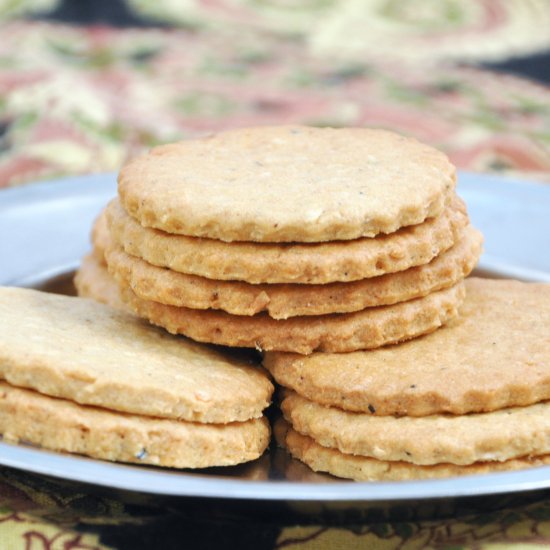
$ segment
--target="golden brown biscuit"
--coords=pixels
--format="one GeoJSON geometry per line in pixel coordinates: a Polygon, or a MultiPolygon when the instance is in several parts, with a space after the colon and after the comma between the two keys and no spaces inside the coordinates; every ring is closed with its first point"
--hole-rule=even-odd
{"type": "Polygon", "coordinates": [[[263,284],[255,285],[238,281],[219,281],[181,273],[152,265],[137,257],[126,254],[120,246],[107,246],[106,256],[109,271],[124,286],[129,286],[139,298],[175,306],[196,309],[219,309],[235,315],[253,315],[265,310],[271,318],[280,319],[304,315],[318,315],[350,312],[410,300],[453,285],[470,273],[481,255],[482,237],[478,231],[470,226],[465,229],[462,239],[450,249],[427,264],[399,272],[348,283],[335,283],[323,285],[288,284],[263,284]]]}
{"type": "Polygon", "coordinates": [[[363,481],[399,481],[442,478],[469,475],[475,475],[530,468],[550,464],[550,455],[514,459],[503,462],[480,462],[465,466],[461,466],[445,463],[429,466],[415,465],[410,463],[398,461],[385,461],[342,453],[338,450],[321,446],[312,439],[299,433],[287,426],[287,433],[283,434],[284,444],[292,456],[303,462],[315,471],[327,472],[339,477],[363,481]]]}
{"type": "Polygon", "coordinates": [[[362,128],[325,129],[297,126],[275,126],[232,130],[198,139],[157,147],[123,167],[118,178],[119,195],[126,210],[145,227],[154,227],[171,233],[229,241],[280,242],[317,242],[375,236],[379,233],[392,233],[401,227],[421,223],[427,218],[439,215],[455,185],[455,169],[444,154],[418,142],[387,131],[362,128]]]}
{"type": "Polygon", "coordinates": [[[392,234],[346,241],[339,241],[317,244],[279,244],[240,242],[227,243],[211,239],[203,239],[169,234],[162,231],[144,228],[127,214],[116,199],[107,206],[107,218],[113,241],[123,247],[128,254],[142,258],[151,264],[181,272],[218,280],[242,280],[253,284],[264,283],[291,283],[322,284],[339,281],[346,282],[373,277],[427,263],[459,241],[468,220],[465,204],[455,195],[451,204],[439,217],[429,219],[421,224],[404,228],[392,234]]]}
{"type": "Polygon", "coordinates": [[[434,330],[456,315],[464,297],[464,284],[460,282],[454,286],[411,301],[375,308],[368,308],[358,312],[318,316],[294,317],[284,320],[275,320],[263,313],[251,317],[231,315],[217,310],[199,310],[170,306],[138,298],[130,288],[121,288],[121,296],[138,315],[174,334],[183,334],[199,341],[239,347],[255,347],[261,350],[281,350],[307,354],[313,351],[341,352],[372,348],[409,339],[434,330]]]}
{"type": "Polygon", "coordinates": [[[0,376],[13,385],[31,388],[47,395],[69,399],[76,402],[135,414],[207,422],[224,423],[260,417],[264,408],[269,404],[273,387],[262,369],[184,338],[176,338],[147,324],[134,316],[86,299],[49,294],[26,289],[0,287],[0,376]]]}
{"type": "Polygon", "coordinates": [[[374,416],[368,413],[357,413],[320,405],[288,390],[280,405],[286,419],[296,431],[311,438],[324,447],[337,448],[341,453],[365,456],[381,460],[410,462],[419,465],[429,465],[443,463],[466,465],[477,462],[494,461],[502,462],[513,458],[550,454],[550,402],[540,403],[524,407],[509,408],[491,412],[463,415],[434,415],[419,417],[374,416]]]}
{"type": "Polygon", "coordinates": [[[422,338],[396,346],[371,351],[346,354],[316,354],[306,357],[300,355],[270,352],[265,355],[264,364],[279,383],[316,402],[349,410],[384,415],[421,416],[444,412],[459,414],[496,410],[501,408],[527,405],[550,398],[550,285],[512,281],[470,278],[466,280],[467,296],[458,317],[439,330],[422,338]]]}
{"type": "Polygon", "coordinates": [[[269,442],[270,428],[266,419],[262,418],[222,425],[187,422],[126,414],[95,407],[78,405],[68,400],[50,397],[33,391],[14,387],[0,381],[0,431],[5,441],[15,442],[22,441],[54,450],[83,454],[100,459],[179,468],[197,468],[232,465],[256,459],[262,454],[269,442]]]}

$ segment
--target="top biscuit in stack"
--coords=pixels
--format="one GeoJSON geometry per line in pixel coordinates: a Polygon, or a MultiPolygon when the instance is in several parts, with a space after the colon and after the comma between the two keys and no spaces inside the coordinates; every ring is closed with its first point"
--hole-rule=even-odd
{"type": "Polygon", "coordinates": [[[444,154],[417,142],[383,130],[292,127],[285,126],[235,130],[204,138],[159,147],[124,166],[119,177],[119,199],[110,204],[105,213],[106,234],[95,240],[105,242],[105,259],[126,303],[139,315],[169,330],[203,342],[309,354],[314,351],[344,352],[374,348],[418,336],[434,330],[455,316],[464,296],[462,280],[472,269],[480,255],[481,235],[471,227],[462,201],[455,194],[455,169],[444,154]]]}

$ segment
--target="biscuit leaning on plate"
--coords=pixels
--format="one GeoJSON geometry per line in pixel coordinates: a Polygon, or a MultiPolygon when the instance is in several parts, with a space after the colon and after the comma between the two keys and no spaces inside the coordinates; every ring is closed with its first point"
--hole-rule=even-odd
{"type": "Polygon", "coordinates": [[[183,338],[176,338],[150,326],[134,316],[88,300],[48,294],[30,290],[1,287],[0,292],[0,377],[8,382],[3,389],[3,425],[10,438],[115,460],[131,460],[121,440],[131,441],[134,450],[141,440],[144,448],[154,447],[156,434],[162,433],[162,449],[181,446],[172,459],[161,450],[138,460],[156,464],[183,467],[236,463],[258,457],[268,443],[269,429],[261,414],[269,403],[273,387],[261,369],[233,356],[229,356],[183,338]],[[55,418],[65,418],[68,423],[62,424],[73,434],[70,419],[82,418],[82,445],[57,430],[58,444],[55,438],[55,418]],[[22,420],[32,410],[36,412],[36,430],[22,420]],[[27,389],[23,393],[10,389],[16,386],[27,389]],[[31,407],[33,395],[37,397],[35,409],[31,407]],[[109,425],[109,437],[101,437],[109,425]],[[40,433],[50,435],[42,441],[40,433]]]}
{"type": "Polygon", "coordinates": [[[259,417],[270,401],[272,386],[262,369],[184,338],[176,338],[147,324],[136,317],[87,300],[22,289],[0,287],[0,376],[12,384],[31,388],[49,395],[125,412],[192,421],[226,423],[259,417]],[[20,330],[23,321],[26,329],[20,330]]]}

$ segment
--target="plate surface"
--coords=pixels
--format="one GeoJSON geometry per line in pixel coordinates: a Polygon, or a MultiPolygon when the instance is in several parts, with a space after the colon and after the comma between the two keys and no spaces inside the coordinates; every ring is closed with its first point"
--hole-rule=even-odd
{"type": "Polygon", "coordinates": [[[482,231],[485,239],[484,252],[479,263],[479,269],[490,275],[513,278],[529,281],[539,281],[550,282],[550,183],[546,184],[506,179],[493,176],[467,173],[459,173],[458,192],[466,202],[472,223],[482,231]]]}
{"type": "MultiPolygon", "coordinates": [[[[195,472],[116,464],[0,442],[0,464],[6,466],[68,480],[145,493],[161,495],[278,501],[334,502],[338,501],[355,502],[399,501],[485,495],[529,491],[550,487],[550,466],[516,472],[430,481],[390,483],[355,483],[319,477],[319,481],[287,481],[284,474],[289,463],[284,453],[275,453],[249,465],[195,472]]],[[[101,174],[36,184],[0,191],[0,285],[37,286],[59,275],[72,271],[89,248],[89,234],[92,221],[100,210],[116,192],[115,174],[101,174]]],[[[463,173],[459,179],[459,192],[467,202],[473,223],[486,234],[485,251],[479,266],[487,274],[531,280],[550,281],[550,186],[463,173]]]]}

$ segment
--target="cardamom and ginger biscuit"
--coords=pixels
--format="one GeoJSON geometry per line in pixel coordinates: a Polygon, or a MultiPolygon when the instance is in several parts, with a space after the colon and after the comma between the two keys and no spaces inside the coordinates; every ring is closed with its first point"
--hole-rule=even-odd
{"type": "Polygon", "coordinates": [[[464,284],[460,282],[454,286],[417,299],[392,305],[366,309],[351,313],[301,317],[293,317],[286,320],[276,320],[263,313],[251,317],[231,315],[217,310],[200,310],[166,305],[138,298],[130,288],[121,288],[121,296],[138,315],[174,334],[183,334],[197,341],[240,347],[255,347],[261,350],[281,350],[307,354],[313,351],[343,352],[372,348],[409,339],[434,330],[456,315],[465,295],[464,284]]]}
{"type": "Polygon", "coordinates": [[[116,283],[109,274],[107,270],[107,266],[103,255],[94,246],[94,251],[81,259],[81,263],[77,271],[73,280],[78,296],[85,298],[89,298],[117,309],[130,312],[130,308],[121,300],[119,290],[116,283]]]}
{"type": "Polygon", "coordinates": [[[470,278],[466,282],[467,295],[459,316],[439,330],[420,339],[367,353],[298,355],[272,352],[265,355],[264,364],[277,382],[318,403],[358,412],[369,412],[376,415],[421,416],[446,412],[456,414],[497,410],[506,407],[525,406],[550,398],[550,284],[470,278]]]}
{"type": "Polygon", "coordinates": [[[131,315],[89,300],[39,292],[27,289],[0,287],[0,376],[14,386],[26,387],[48,395],[128,413],[210,423],[226,423],[260,417],[270,401],[273,388],[264,370],[184,338],[176,338],[131,315]]]}
{"type": "Polygon", "coordinates": [[[270,429],[266,418],[261,418],[221,425],[217,424],[204,424],[120,413],[90,406],[77,405],[71,401],[47,396],[34,391],[14,387],[4,382],[0,382],[0,431],[5,441],[26,442],[49,449],[82,454],[100,459],[179,468],[197,468],[232,465],[256,459],[261,455],[269,443],[270,429]]]}
{"type": "Polygon", "coordinates": [[[181,273],[152,265],[137,257],[126,254],[119,245],[107,246],[106,257],[109,270],[122,286],[129,286],[139,298],[174,306],[196,309],[218,309],[234,315],[254,315],[265,310],[273,319],[285,319],[295,316],[353,312],[367,308],[392,304],[417,298],[453,285],[470,273],[478,261],[482,247],[482,237],[480,232],[468,225],[459,242],[450,249],[426,264],[395,273],[348,283],[334,283],[323,285],[287,284],[262,284],[254,285],[239,281],[220,281],[181,273]]]}
{"type": "Polygon", "coordinates": [[[421,223],[427,218],[439,215],[454,188],[456,177],[454,167],[443,153],[418,142],[387,131],[361,128],[324,129],[298,126],[279,126],[232,130],[197,139],[157,147],[123,167],[118,177],[118,192],[125,209],[145,227],[153,227],[171,233],[229,241],[276,242],[317,242],[375,236],[380,233],[391,233],[404,226],[421,223]]]}
{"type": "Polygon", "coordinates": [[[523,407],[508,408],[490,412],[464,415],[433,415],[422,417],[373,416],[367,413],[356,413],[322,405],[306,399],[288,390],[281,403],[281,409],[286,419],[296,431],[313,439],[322,446],[334,448],[345,454],[359,455],[389,461],[402,461],[420,465],[431,465],[441,463],[468,465],[476,462],[495,461],[501,462],[520,457],[550,454],[550,401],[523,407]]]}
{"type": "Polygon", "coordinates": [[[345,282],[373,277],[427,263],[460,240],[462,233],[469,221],[464,202],[454,194],[450,205],[439,217],[431,218],[420,224],[401,229],[392,234],[369,238],[313,244],[290,243],[284,244],[240,242],[227,243],[217,240],[181,236],[143,227],[128,215],[116,199],[107,206],[107,219],[113,242],[123,247],[126,253],[139,257],[151,264],[180,272],[218,280],[242,280],[253,284],[264,283],[291,283],[322,284],[340,281],[345,282]]]}
{"type": "Polygon", "coordinates": [[[433,465],[417,465],[401,461],[386,461],[361,456],[342,453],[335,449],[321,446],[312,439],[298,433],[287,425],[287,431],[281,435],[284,445],[292,456],[308,465],[314,471],[327,472],[335,476],[360,481],[398,481],[443,478],[467,475],[487,474],[505,471],[525,469],[550,464],[550,455],[543,455],[536,457],[524,457],[500,462],[496,461],[478,462],[464,466],[444,463],[433,465]]]}

